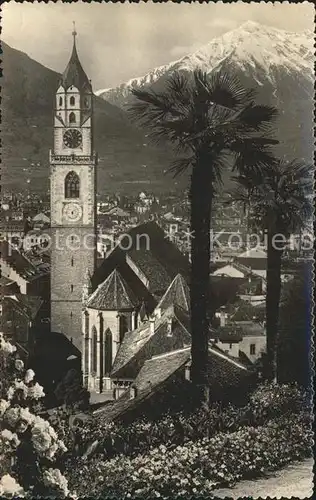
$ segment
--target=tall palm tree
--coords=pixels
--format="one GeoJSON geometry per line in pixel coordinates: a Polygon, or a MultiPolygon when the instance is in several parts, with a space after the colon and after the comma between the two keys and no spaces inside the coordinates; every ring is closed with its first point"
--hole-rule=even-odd
{"type": "Polygon", "coordinates": [[[255,93],[244,88],[237,79],[224,73],[207,74],[198,70],[185,76],[176,72],[167,80],[164,91],[158,93],[153,90],[134,90],[133,93],[137,100],[130,108],[131,116],[147,129],[153,142],[162,142],[169,141],[173,146],[177,157],[169,169],[177,175],[191,168],[190,200],[191,206],[190,222],[191,226],[191,276],[190,289],[192,340],[191,351],[192,355],[191,378],[202,398],[207,398],[207,382],[206,373],[209,323],[208,319],[209,301],[210,231],[212,203],[216,191],[221,182],[223,169],[234,168],[243,174],[249,170],[260,171],[274,159],[268,147],[278,142],[270,137],[270,126],[277,113],[275,108],[254,104],[255,93]]]}
{"type": "Polygon", "coordinates": [[[254,177],[241,175],[236,178],[238,186],[234,193],[234,198],[243,201],[244,205],[249,207],[251,221],[253,228],[265,233],[267,252],[267,275],[266,308],[267,356],[269,377],[274,381],[277,377],[277,367],[276,363],[277,357],[276,347],[278,342],[279,314],[281,287],[281,275],[282,257],[290,235],[302,229],[312,213],[312,203],[309,195],[313,192],[313,167],[297,160],[290,162],[277,161],[269,165],[262,175],[254,177]]]}

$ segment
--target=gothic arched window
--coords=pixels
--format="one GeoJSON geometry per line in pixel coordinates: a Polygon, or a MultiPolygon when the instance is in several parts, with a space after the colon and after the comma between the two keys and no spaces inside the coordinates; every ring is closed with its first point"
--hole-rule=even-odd
{"type": "Polygon", "coordinates": [[[65,179],[65,198],[79,198],[80,188],[80,180],[78,175],[73,171],[72,171],[67,174],[67,175],[65,179]]]}
{"type": "Polygon", "coordinates": [[[109,328],[105,333],[104,351],[104,372],[106,376],[110,373],[112,366],[112,334],[109,328]]]}
{"type": "Polygon", "coordinates": [[[119,342],[122,343],[124,339],[125,334],[128,330],[128,320],[126,316],[122,315],[119,318],[119,342]]]}
{"type": "Polygon", "coordinates": [[[63,101],[62,97],[59,97],[59,106],[62,106],[63,102],[63,101]]]}
{"type": "Polygon", "coordinates": [[[72,96],[70,98],[70,105],[73,106],[75,105],[75,98],[76,97],[72,96]]]}
{"type": "Polygon", "coordinates": [[[97,331],[94,325],[92,328],[91,337],[92,335],[92,370],[95,374],[97,371],[97,350],[98,346],[97,337],[97,331]]]}
{"type": "Polygon", "coordinates": [[[71,112],[69,115],[69,123],[75,123],[76,121],[76,116],[74,112],[71,112]]]}

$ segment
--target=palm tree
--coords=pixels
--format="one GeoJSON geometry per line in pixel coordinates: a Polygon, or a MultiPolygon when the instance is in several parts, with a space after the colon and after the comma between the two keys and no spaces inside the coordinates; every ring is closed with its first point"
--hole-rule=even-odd
{"type": "Polygon", "coordinates": [[[209,300],[210,232],[212,202],[217,189],[221,182],[223,170],[232,167],[243,173],[251,169],[257,172],[270,164],[273,158],[269,147],[277,142],[270,137],[270,125],[277,113],[273,107],[256,105],[254,92],[246,89],[233,77],[223,73],[208,74],[197,70],[186,76],[176,73],[167,80],[164,91],[158,93],[153,90],[134,90],[133,93],[137,100],[130,108],[131,116],[149,131],[149,135],[154,142],[171,142],[177,157],[169,168],[175,176],[191,168],[190,200],[191,208],[190,220],[192,237],[191,242],[191,276],[190,289],[192,340],[191,352],[192,354],[191,379],[202,398],[207,398],[207,378],[206,374],[209,322],[208,318],[209,300]]]}
{"type": "Polygon", "coordinates": [[[312,166],[293,159],[292,162],[277,161],[268,166],[262,175],[254,177],[241,175],[236,178],[238,186],[234,193],[234,197],[249,207],[252,227],[265,232],[267,252],[267,275],[266,310],[267,357],[269,377],[274,381],[277,376],[276,351],[279,322],[279,311],[281,288],[281,275],[282,257],[290,235],[302,228],[312,213],[312,204],[309,196],[312,192],[313,183],[312,166]]]}

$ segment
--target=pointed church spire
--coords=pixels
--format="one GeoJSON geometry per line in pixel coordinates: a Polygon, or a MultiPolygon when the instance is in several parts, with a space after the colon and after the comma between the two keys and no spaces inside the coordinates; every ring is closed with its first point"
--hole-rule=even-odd
{"type": "Polygon", "coordinates": [[[73,47],[71,56],[67,66],[62,76],[61,83],[66,90],[72,85],[76,87],[80,91],[92,92],[91,83],[81,65],[78,55],[76,45],[76,41],[77,33],[75,23],[73,20],[73,29],[72,33],[73,39],[73,47]]]}
{"type": "Polygon", "coordinates": [[[74,39],[73,44],[75,47],[76,43],[76,39],[77,33],[75,23],[75,21],[73,21],[73,30],[72,34],[74,39]]]}

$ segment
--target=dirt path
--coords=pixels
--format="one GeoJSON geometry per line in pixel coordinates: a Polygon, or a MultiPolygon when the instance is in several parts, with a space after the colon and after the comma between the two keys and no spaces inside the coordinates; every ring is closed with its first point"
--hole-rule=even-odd
{"type": "Polygon", "coordinates": [[[235,499],[244,497],[261,498],[269,497],[286,498],[294,497],[303,499],[312,497],[313,491],[313,459],[309,459],[302,462],[296,462],[273,474],[269,477],[251,481],[240,481],[235,487],[215,490],[213,495],[217,498],[223,498],[227,497],[235,499]]]}

